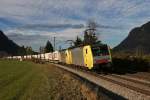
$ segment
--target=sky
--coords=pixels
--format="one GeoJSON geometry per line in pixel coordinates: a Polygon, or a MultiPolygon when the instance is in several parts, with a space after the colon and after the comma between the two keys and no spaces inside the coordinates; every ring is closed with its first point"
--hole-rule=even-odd
{"type": "Polygon", "coordinates": [[[56,37],[56,48],[60,47],[65,48],[70,45],[64,41],[68,40],[75,40],[77,35],[83,38],[83,31],[85,30],[87,22],[91,20],[95,21],[99,26],[97,29],[97,35],[102,42],[106,43],[112,47],[112,48],[119,44],[121,41],[127,37],[129,32],[135,27],[138,27],[147,22],[150,21],[150,0],[0,0],[0,30],[4,31],[5,34],[11,39],[21,46],[23,45],[27,46],[31,46],[34,50],[38,51],[40,46],[44,46],[49,39],[53,44],[53,37],[56,37]]]}

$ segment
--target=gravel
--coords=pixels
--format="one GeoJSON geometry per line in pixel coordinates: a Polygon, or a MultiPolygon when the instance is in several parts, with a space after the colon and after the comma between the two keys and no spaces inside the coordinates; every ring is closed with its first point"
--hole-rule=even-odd
{"type": "Polygon", "coordinates": [[[150,95],[146,95],[139,92],[133,90],[126,87],[124,87],[118,84],[116,84],[107,80],[100,78],[97,77],[93,75],[91,75],[87,73],[81,71],[75,70],[72,69],[61,65],[55,64],[59,67],[62,68],[78,75],[79,76],[80,76],[93,83],[98,85],[99,86],[106,89],[107,90],[112,92],[116,94],[125,98],[125,99],[136,100],[150,100],[150,95]]]}

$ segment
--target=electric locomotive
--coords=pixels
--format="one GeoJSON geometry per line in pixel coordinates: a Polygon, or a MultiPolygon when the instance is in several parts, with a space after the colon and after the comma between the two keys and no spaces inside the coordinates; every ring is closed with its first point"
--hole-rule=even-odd
{"type": "Polygon", "coordinates": [[[100,68],[105,67],[110,68],[112,64],[112,60],[110,48],[109,46],[105,44],[100,44],[102,45],[95,45],[91,46],[92,53],[93,55],[93,59],[94,67],[100,68]]]}
{"type": "Polygon", "coordinates": [[[89,69],[92,69],[98,67],[98,68],[103,67],[112,67],[110,66],[112,62],[110,50],[109,46],[108,46],[105,44],[99,44],[95,45],[89,45],[83,46],[72,48],[67,49],[62,51],[60,51],[60,58],[62,59],[59,61],[67,64],[85,67],[89,69]]]}

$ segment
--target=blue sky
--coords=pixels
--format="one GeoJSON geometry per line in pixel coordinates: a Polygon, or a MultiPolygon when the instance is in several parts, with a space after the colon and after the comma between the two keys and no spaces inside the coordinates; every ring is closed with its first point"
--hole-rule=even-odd
{"type": "Polygon", "coordinates": [[[149,21],[150,21],[150,0],[0,0],[0,29],[4,31],[6,35],[20,45],[26,45],[24,46],[31,45],[37,51],[40,46],[44,46],[47,40],[53,41],[53,38],[55,35],[57,44],[56,43],[57,48],[60,46],[65,47],[67,46],[64,41],[69,39],[74,39],[78,35],[82,37],[85,29],[86,24],[88,20],[93,20],[101,26],[97,30],[99,34],[97,34],[99,38],[105,43],[108,43],[112,48],[118,44],[127,36],[129,32],[132,28],[137,27],[149,21]]]}

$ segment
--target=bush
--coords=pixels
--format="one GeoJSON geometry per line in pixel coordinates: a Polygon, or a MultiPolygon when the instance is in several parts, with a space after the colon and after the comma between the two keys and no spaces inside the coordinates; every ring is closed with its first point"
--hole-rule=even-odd
{"type": "Polygon", "coordinates": [[[149,71],[149,69],[150,69],[148,60],[141,58],[135,58],[131,57],[133,58],[127,57],[129,58],[113,58],[113,65],[115,72],[120,73],[133,73],[143,71],[149,71]]]}

